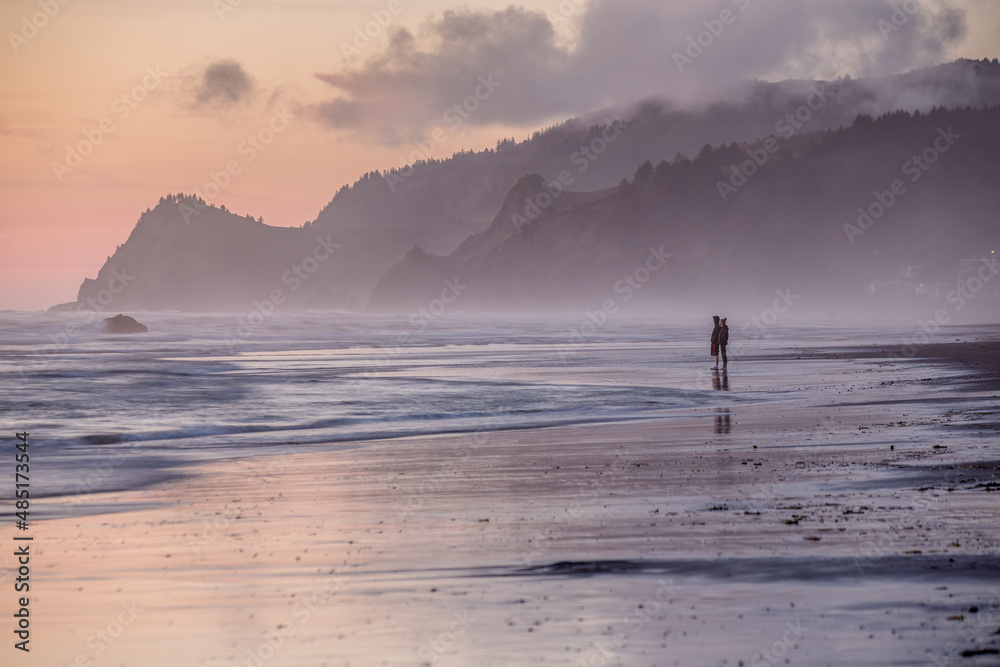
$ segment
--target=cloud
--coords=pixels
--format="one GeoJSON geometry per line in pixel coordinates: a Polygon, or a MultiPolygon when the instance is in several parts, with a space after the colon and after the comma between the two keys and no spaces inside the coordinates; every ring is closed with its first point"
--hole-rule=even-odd
{"type": "Polygon", "coordinates": [[[241,64],[233,60],[219,60],[205,67],[203,71],[199,73],[193,93],[193,107],[203,107],[227,108],[243,105],[252,99],[256,91],[254,81],[241,64]]]}
{"type": "Polygon", "coordinates": [[[740,80],[884,75],[941,62],[965,34],[965,14],[950,0],[717,0],[697,3],[655,2],[648,0],[566,0],[561,7],[578,7],[572,17],[514,7],[501,10],[455,9],[427,20],[415,34],[403,28],[390,33],[387,45],[363,62],[315,76],[337,90],[333,98],[310,109],[317,118],[334,127],[379,133],[388,138],[446,127],[455,120],[448,109],[475,107],[462,121],[471,125],[530,125],[614,105],[627,105],[648,97],[664,97],[682,105],[706,102],[740,80]],[[558,37],[555,24],[573,23],[575,37],[568,43],[558,37]],[[482,91],[481,76],[499,83],[486,99],[471,99],[482,91]]]}
{"type": "Polygon", "coordinates": [[[480,124],[534,121],[540,114],[559,113],[566,107],[565,88],[550,96],[547,89],[553,78],[569,66],[568,53],[556,46],[555,29],[544,13],[512,7],[501,11],[452,10],[426,22],[419,38],[404,28],[391,33],[387,47],[359,67],[328,74],[317,74],[317,78],[342,91],[341,95],[316,108],[322,120],[339,127],[399,128],[410,130],[445,123],[444,114],[456,104],[461,105],[478,93],[480,98],[469,102],[466,107],[476,107],[471,116],[480,124]],[[484,88],[480,78],[492,83],[484,88]]]}

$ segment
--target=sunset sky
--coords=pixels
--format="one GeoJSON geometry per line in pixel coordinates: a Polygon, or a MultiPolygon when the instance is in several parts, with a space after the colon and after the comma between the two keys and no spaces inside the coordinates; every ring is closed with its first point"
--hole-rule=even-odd
{"type": "Polygon", "coordinates": [[[828,78],[888,74],[951,60],[1000,56],[1000,4],[992,0],[910,0],[895,7],[886,0],[706,0],[679,2],[648,0],[527,0],[514,7],[503,1],[398,0],[2,0],[0,14],[5,43],[0,50],[0,309],[36,310],[75,299],[78,288],[128,236],[140,213],[168,193],[199,192],[212,202],[280,226],[296,226],[313,219],[339,188],[367,171],[398,166],[420,142],[433,148],[433,157],[493,146],[500,137],[524,138],[537,128],[613,104],[625,105],[651,95],[666,95],[684,104],[696,104],[737,79],[828,78]],[[733,19],[682,72],[674,56],[725,12],[733,19]],[[446,111],[479,91],[480,99],[473,113],[447,116],[446,111]],[[208,187],[214,172],[221,183],[216,197],[208,187]]]}

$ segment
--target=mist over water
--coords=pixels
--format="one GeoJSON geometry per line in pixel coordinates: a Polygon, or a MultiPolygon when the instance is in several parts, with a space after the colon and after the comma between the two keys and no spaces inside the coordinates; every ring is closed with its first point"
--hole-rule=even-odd
{"type": "Polygon", "coordinates": [[[28,429],[44,454],[38,472],[46,496],[137,487],[183,471],[183,465],[210,459],[301,451],[343,442],[449,433],[467,434],[470,450],[501,430],[692,415],[693,410],[803,397],[803,392],[824,392],[775,355],[795,349],[824,350],[842,345],[899,340],[899,345],[945,339],[940,333],[920,341],[920,331],[823,325],[782,326],[744,338],[735,327],[730,348],[730,372],[721,379],[709,372],[708,326],[654,320],[612,319],[599,328],[574,319],[443,318],[416,327],[404,317],[279,315],[240,340],[231,336],[239,320],[232,314],[140,314],[148,334],[115,337],[83,325],[64,343],[72,315],[7,313],[0,315],[0,382],[15,389],[0,399],[11,428],[28,429]]]}

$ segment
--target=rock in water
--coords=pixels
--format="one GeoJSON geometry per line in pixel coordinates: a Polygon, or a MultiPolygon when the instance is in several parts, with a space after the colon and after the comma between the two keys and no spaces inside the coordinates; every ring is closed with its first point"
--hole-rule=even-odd
{"type": "Polygon", "coordinates": [[[123,334],[147,332],[148,328],[131,317],[119,314],[111,318],[107,318],[102,321],[104,333],[123,334]]]}

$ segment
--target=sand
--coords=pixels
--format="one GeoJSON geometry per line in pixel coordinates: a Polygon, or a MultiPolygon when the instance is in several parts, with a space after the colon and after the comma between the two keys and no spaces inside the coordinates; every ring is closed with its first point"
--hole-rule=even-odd
{"type": "MultiPolygon", "coordinates": [[[[924,347],[910,358],[888,358],[890,347],[792,351],[768,363],[775,377],[755,376],[753,359],[727,375],[731,392],[762,382],[789,392],[778,401],[721,408],[689,408],[651,420],[368,442],[322,450],[199,464],[179,478],[141,490],[49,501],[33,531],[32,650],[29,656],[0,648],[4,665],[402,665],[1000,665],[1000,453],[997,449],[997,342],[924,347]],[[804,376],[824,391],[790,391],[804,376]]],[[[10,620],[12,561],[4,564],[3,616],[10,620]]],[[[0,537],[9,546],[14,531],[5,524],[0,537]]]]}

